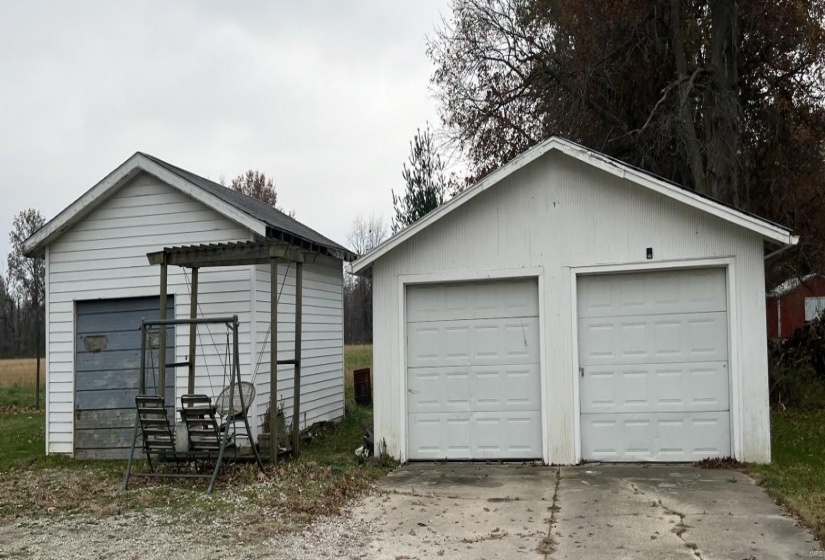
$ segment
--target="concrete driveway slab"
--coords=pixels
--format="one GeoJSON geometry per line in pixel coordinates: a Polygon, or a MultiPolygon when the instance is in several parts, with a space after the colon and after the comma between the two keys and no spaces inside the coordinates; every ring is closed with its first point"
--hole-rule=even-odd
{"type": "Polygon", "coordinates": [[[689,465],[596,465],[556,468],[517,465],[443,464],[410,464],[392,473],[379,483],[380,492],[366,498],[347,513],[347,526],[358,528],[356,554],[339,547],[339,539],[322,528],[317,536],[320,541],[329,543],[336,554],[315,557],[403,560],[439,558],[469,560],[521,559],[654,560],[780,560],[817,557],[822,548],[807,530],[784,513],[751,478],[737,471],[700,469],[689,465]]]}
{"type": "Polygon", "coordinates": [[[380,536],[371,542],[368,558],[391,559],[461,558],[466,560],[479,559],[543,558],[547,539],[558,473],[554,468],[523,466],[499,466],[468,464],[412,464],[388,475],[379,485],[383,493],[368,500],[353,513],[366,523],[370,523],[380,536]]]}
{"type": "Polygon", "coordinates": [[[737,471],[701,469],[685,465],[588,465],[561,469],[557,497],[558,511],[554,517],[553,534],[555,545],[554,559],[582,558],[599,559],[690,559],[697,560],[730,559],[736,560],[809,558],[821,548],[810,533],[782,511],[752,479],[737,471]]]}

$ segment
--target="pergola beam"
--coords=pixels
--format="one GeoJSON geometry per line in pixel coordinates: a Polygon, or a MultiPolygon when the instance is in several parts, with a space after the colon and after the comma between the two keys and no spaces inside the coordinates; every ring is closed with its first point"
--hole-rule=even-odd
{"type": "Polygon", "coordinates": [[[211,267],[268,264],[274,258],[299,263],[314,262],[316,253],[310,253],[285,244],[259,243],[250,242],[246,243],[231,243],[165,248],[164,250],[146,254],[151,265],[166,263],[168,265],[192,268],[199,267],[211,267]]]}

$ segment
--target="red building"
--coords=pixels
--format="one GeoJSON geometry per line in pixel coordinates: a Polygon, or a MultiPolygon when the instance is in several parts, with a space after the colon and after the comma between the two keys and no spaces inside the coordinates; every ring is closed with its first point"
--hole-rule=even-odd
{"type": "Polygon", "coordinates": [[[785,338],[798,328],[822,314],[825,309],[825,277],[817,274],[810,274],[801,278],[793,278],[784,282],[769,292],[767,296],[766,306],[767,316],[767,332],[769,338],[780,337],[785,338]]]}

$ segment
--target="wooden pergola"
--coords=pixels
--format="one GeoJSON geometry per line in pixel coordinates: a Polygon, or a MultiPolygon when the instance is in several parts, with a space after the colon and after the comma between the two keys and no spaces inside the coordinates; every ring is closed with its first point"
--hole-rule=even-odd
{"type": "MultiPolygon", "coordinates": [[[[270,265],[271,308],[270,327],[270,413],[267,420],[270,430],[270,459],[274,464],[277,460],[278,449],[277,418],[277,370],[279,365],[292,365],[294,369],[294,384],[292,435],[293,454],[298,455],[300,430],[299,424],[301,373],[302,280],[302,264],[314,262],[318,253],[279,241],[267,240],[263,241],[233,242],[171,247],[147,255],[150,265],[160,265],[160,320],[167,320],[168,270],[169,265],[191,269],[192,276],[190,306],[190,319],[196,319],[198,306],[198,272],[200,268],[229,266],[270,265]],[[293,359],[277,360],[277,317],[278,291],[277,268],[280,261],[295,263],[296,300],[295,305],[295,346],[293,359]]],[[[196,354],[196,323],[190,323],[188,363],[175,365],[188,365],[188,393],[194,393],[196,354]]],[[[159,352],[158,381],[160,397],[164,397],[167,364],[165,352],[159,352]]],[[[161,328],[159,334],[159,348],[166,348],[167,329],[161,328]]]]}

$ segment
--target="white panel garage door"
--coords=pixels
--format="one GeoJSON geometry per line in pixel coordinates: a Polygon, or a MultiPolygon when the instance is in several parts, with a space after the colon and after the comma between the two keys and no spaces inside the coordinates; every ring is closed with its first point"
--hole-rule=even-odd
{"type": "Polygon", "coordinates": [[[541,458],[541,423],[538,310],[536,280],[526,280],[444,284],[412,286],[407,289],[407,402],[408,458],[415,460],[456,459],[524,459],[541,458]]]}
{"type": "Polygon", "coordinates": [[[703,458],[730,455],[730,434],[727,301],[724,269],[698,270],[604,275],[579,278],[578,284],[578,307],[582,454],[585,460],[618,461],[695,461],[703,458]]]}

